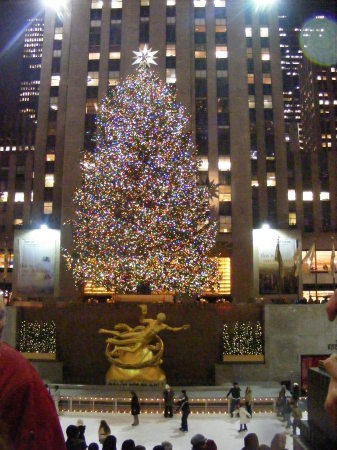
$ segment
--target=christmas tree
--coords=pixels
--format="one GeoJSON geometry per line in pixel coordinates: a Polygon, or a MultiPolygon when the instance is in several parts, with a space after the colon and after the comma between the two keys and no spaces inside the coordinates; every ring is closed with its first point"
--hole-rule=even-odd
{"type": "Polygon", "coordinates": [[[135,75],[130,75],[107,95],[100,106],[97,118],[96,149],[92,152],[84,152],[81,166],[82,176],[82,185],[75,194],[76,215],[72,224],[74,244],[72,254],[65,255],[77,283],[91,282],[96,286],[102,286],[117,293],[131,293],[137,291],[137,286],[150,284],[153,291],[197,293],[216,282],[217,262],[209,255],[215,241],[216,225],[211,220],[209,210],[209,188],[198,185],[198,163],[195,150],[188,128],[188,117],[184,109],[177,101],[174,93],[148,66],[153,58],[153,52],[148,52],[147,58],[138,58],[139,65],[135,75]]]}

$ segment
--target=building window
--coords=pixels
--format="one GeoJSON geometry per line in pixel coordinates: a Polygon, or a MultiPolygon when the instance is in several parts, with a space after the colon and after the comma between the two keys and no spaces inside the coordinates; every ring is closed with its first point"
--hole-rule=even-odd
{"type": "Polygon", "coordinates": [[[311,191],[304,191],[303,194],[303,201],[313,201],[313,192],[311,191]]]}
{"type": "Polygon", "coordinates": [[[7,202],[8,200],[8,193],[9,192],[5,191],[1,193],[0,194],[0,202],[7,202]]]}
{"type": "Polygon", "coordinates": [[[249,95],[248,102],[248,104],[250,109],[254,109],[255,107],[255,96],[253,95],[249,95]]]}
{"type": "Polygon", "coordinates": [[[90,52],[89,55],[88,59],[91,60],[99,60],[100,58],[100,53],[98,52],[90,52]]]}
{"type": "Polygon", "coordinates": [[[15,197],[14,201],[17,202],[24,202],[24,192],[17,192],[15,193],[15,197]]]}
{"type": "Polygon", "coordinates": [[[112,0],[111,3],[111,8],[113,9],[122,8],[122,0],[112,0]]]}
{"type": "Polygon", "coordinates": [[[112,86],[116,86],[119,82],[120,72],[118,71],[109,71],[109,85],[112,86]]]}
{"type": "Polygon", "coordinates": [[[296,226],[296,213],[294,212],[290,212],[288,216],[288,220],[289,226],[296,226]]]}
{"type": "Polygon", "coordinates": [[[89,98],[91,99],[87,99],[86,104],[86,114],[96,114],[97,112],[98,107],[97,103],[97,99],[89,98]]]}
{"type": "Polygon", "coordinates": [[[263,74],[263,84],[270,85],[271,85],[271,75],[269,74],[263,74]]]}
{"type": "Polygon", "coordinates": [[[330,200],[330,196],[329,192],[321,192],[320,195],[320,200],[323,201],[328,201],[330,200]]]}
{"type": "Polygon", "coordinates": [[[176,70],[171,68],[170,69],[166,69],[166,83],[171,84],[176,83],[176,70]]]}
{"type": "Polygon", "coordinates": [[[194,0],[194,7],[198,8],[201,7],[205,7],[206,5],[206,0],[194,0]]]}
{"type": "Polygon", "coordinates": [[[195,58],[197,59],[206,58],[206,50],[196,50],[195,53],[195,58]]]}
{"type": "Polygon", "coordinates": [[[246,37],[252,37],[252,28],[250,27],[246,27],[245,29],[245,33],[246,37]]]}
{"type": "Polygon", "coordinates": [[[52,214],[53,210],[53,203],[51,202],[44,202],[44,213],[45,215],[49,215],[52,214]]]}
{"type": "Polygon", "coordinates": [[[217,7],[222,7],[222,8],[226,6],[226,1],[224,0],[214,0],[214,6],[217,7]]]}
{"type": "Polygon", "coordinates": [[[222,59],[223,58],[228,58],[228,51],[227,46],[216,46],[216,58],[222,59]]]}
{"type": "Polygon", "coordinates": [[[175,6],[176,4],[176,0],[167,0],[166,3],[167,6],[175,6]]]}
{"type": "Polygon", "coordinates": [[[218,167],[219,171],[226,172],[230,172],[231,170],[231,162],[230,157],[220,157],[218,161],[218,167]]]}
{"type": "Polygon", "coordinates": [[[45,186],[46,188],[50,188],[54,187],[54,174],[46,174],[45,177],[45,186]]]}
{"type": "Polygon", "coordinates": [[[248,84],[254,84],[254,74],[248,74],[248,84]]]}
{"type": "Polygon", "coordinates": [[[51,78],[51,86],[59,86],[60,82],[60,75],[52,75],[51,78]]]}
{"type": "Polygon", "coordinates": [[[271,109],[273,107],[272,100],[272,96],[270,95],[265,95],[264,98],[264,108],[269,109],[271,109]]]}
{"type": "Polygon", "coordinates": [[[269,31],[268,27],[261,27],[260,30],[260,37],[264,38],[269,37],[269,31]]]}
{"type": "Polygon", "coordinates": [[[262,61],[269,61],[270,59],[270,53],[268,48],[261,48],[261,57],[262,61]]]}
{"type": "Polygon", "coordinates": [[[87,86],[98,86],[99,82],[99,73],[97,72],[88,72],[87,82],[87,86]]]}
{"type": "Polygon", "coordinates": [[[15,220],[14,218],[13,224],[14,226],[19,227],[23,225],[23,219],[21,218],[16,218],[15,220]]]}
{"type": "Polygon", "coordinates": [[[231,226],[232,220],[231,216],[220,216],[219,227],[219,232],[224,233],[230,233],[231,231],[231,226]]]}
{"type": "Polygon", "coordinates": [[[196,70],[195,74],[196,78],[206,78],[206,72],[207,74],[206,70],[196,70]]]}
{"type": "Polygon", "coordinates": [[[101,9],[103,6],[103,0],[92,0],[91,3],[91,9],[101,9]]]}
{"type": "Polygon", "coordinates": [[[46,160],[47,162],[51,162],[55,161],[55,154],[47,153],[46,156],[46,160]]]}
{"type": "Polygon", "coordinates": [[[288,190],[288,201],[295,201],[296,199],[296,192],[293,188],[292,190],[288,190]]]}
{"type": "Polygon", "coordinates": [[[276,186],[276,176],[274,172],[268,172],[267,175],[267,185],[268,187],[272,187],[276,186]]]}
{"type": "Polygon", "coordinates": [[[166,57],[175,57],[176,55],[176,46],[173,44],[168,44],[166,47],[166,57]]]}

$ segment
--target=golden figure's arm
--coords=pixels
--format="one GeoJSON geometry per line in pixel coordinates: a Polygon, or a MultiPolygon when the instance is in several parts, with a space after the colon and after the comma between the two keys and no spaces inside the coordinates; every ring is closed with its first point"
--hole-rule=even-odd
{"type": "Polygon", "coordinates": [[[190,324],[186,324],[180,327],[171,327],[167,325],[166,325],[164,329],[167,329],[165,330],[176,332],[188,329],[190,328],[190,324]]]}

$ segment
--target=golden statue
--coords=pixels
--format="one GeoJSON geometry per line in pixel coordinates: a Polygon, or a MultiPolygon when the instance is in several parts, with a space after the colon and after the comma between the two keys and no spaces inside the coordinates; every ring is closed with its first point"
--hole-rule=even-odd
{"type": "Polygon", "coordinates": [[[164,350],[164,344],[162,340],[158,335],[159,331],[166,330],[175,332],[188,329],[191,325],[184,325],[181,327],[171,327],[165,323],[166,317],[165,313],[158,313],[156,319],[146,318],[147,312],[147,305],[139,305],[141,310],[140,325],[133,328],[126,324],[122,323],[115,325],[113,330],[100,329],[99,333],[114,336],[106,339],[106,345],[105,354],[107,359],[111,365],[106,375],[106,384],[112,384],[118,382],[135,382],[140,383],[144,382],[165,384],[166,378],[164,371],[160,367],[164,350]]]}

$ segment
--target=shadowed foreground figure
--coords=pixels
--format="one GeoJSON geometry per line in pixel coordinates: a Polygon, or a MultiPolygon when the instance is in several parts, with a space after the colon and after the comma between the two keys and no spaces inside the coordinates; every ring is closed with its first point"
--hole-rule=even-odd
{"type": "Polygon", "coordinates": [[[36,371],[28,361],[19,353],[1,341],[1,337],[4,325],[5,314],[3,305],[0,301],[0,424],[2,439],[6,445],[4,448],[19,450],[66,450],[63,435],[53,401],[51,397],[36,371]]]}
{"type": "MultiPolygon", "coordinates": [[[[326,371],[330,376],[330,382],[327,397],[325,403],[325,408],[336,425],[337,423],[337,354],[332,354],[329,358],[323,361],[323,364],[326,371]]],[[[335,290],[333,294],[329,300],[326,306],[327,313],[329,321],[334,321],[337,315],[337,290],[335,290]]]]}

